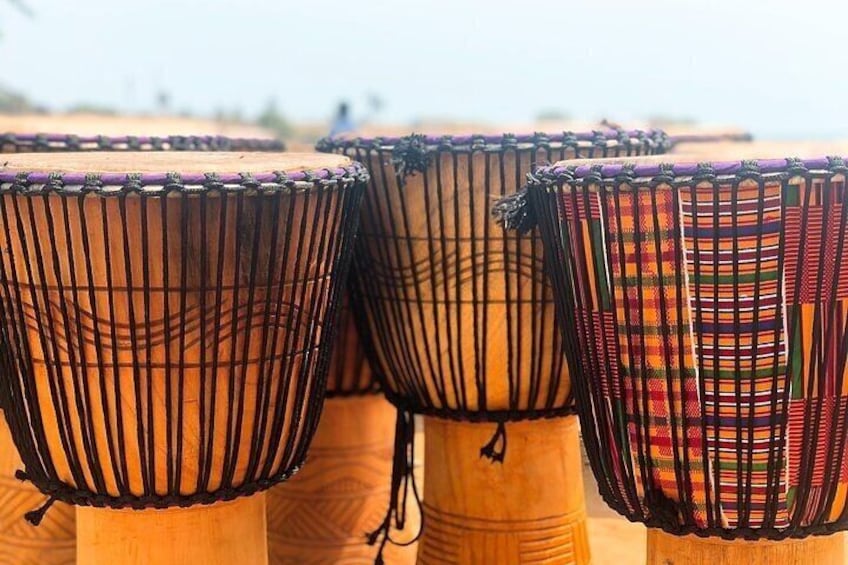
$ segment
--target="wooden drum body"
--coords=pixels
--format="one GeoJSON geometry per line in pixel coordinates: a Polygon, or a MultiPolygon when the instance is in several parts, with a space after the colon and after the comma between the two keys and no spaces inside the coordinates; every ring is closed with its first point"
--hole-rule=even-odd
{"type": "MultiPolygon", "coordinates": [[[[0,238],[2,242],[3,396],[7,420],[26,468],[25,477],[53,500],[94,507],[148,509],[140,513],[81,508],[78,558],[84,562],[179,562],[177,548],[196,547],[198,562],[266,562],[264,499],[241,499],[204,511],[175,509],[193,505],[221,503],[261,491],[290,476],[300,467],[319,416],[337,303],[347,266],[364,173],[345,159],[283,154],[191,153],[102,153],[9,157],[0,174],[0,238]],[[255,519],[259,534],[235,536],[224,544],[215,532],[233,531],[232,521],[255,519]],[[145,527],[138,527],[146,512],[158,515],[145,527]],[[167,536],[175,551],[168,551],[160,536],[167,536]],[[128,556],[130,538],[137,543],[128,556]],[[203,541],[204,532],[217,538],[203,541]]],[[[36,522],[44,509],[30,516],[36,522]]]]}
{"type": "MultiPolygon", "coordinates": [[[[426,435],[424,525],[418,549],[418,563],[552,563],[589,561],[576,429],[564,423],[573,413],[571,391],[554,317],[553,291],[545,279],[542,244],[537,236],[506,233],[491,220],[490,209],[494,199],[519,189],[536,163],[575,156],[641,154],[662,148],[662,138],[641,133],[599,132],[582,135],[410,137],[322,141],[320,150],[340,152],[367,164],[373,175],[363,206],[362,225],[353,267],[352,302],[370,363],[390,400],[405,414],[424,414],[426,435]],[[544,486],[523,469],[538,464],[547,471],[547,484],[558,490],[566,483],[576,496],[542,497],[544,486]],[[575,463],[550,465],[550,461],[565,453],[575,463]],[[508,436],[504,423],[531,419],[535,422],[510,424],[508,436]],[[553,434],[540,443],[535,434],[553,434]]],[[[401,465],[409,465],[410,446],[399,440],[395,451],[401,465]]],[[[399,435],[410,437],[411,416],[400,416],[399,435]]],[[[396,474],[410,471],[395,468],[395,488],[402,485],[396,474]]],[[[383,535],[395,539],[387,521],[383,535]]],[[[390,515],[401,506],[395,500],[390,515]]]]}
{"type": "MultiPolygon", "coordinates": [[[[73,562],[75,532],[74,509],[61,502],[46,518],[39,528],[31,528],[23,519],[25,512],[41,503],[43,495],[29,483],[18,481],[14,476],[21,463],[5,422],[0,422],[0,508],[0,531],[7,533],[0,535],[0,559],[19,564],[64,565],[73,562]]],[[[219,136],[122,136],[52,134],[7,133],[0,135],[0,153],[65,152],[90,151],[164,151],[175,150],[208,151],[214,150],[277,151],[282,150],[282,143],[272,139],[231,138],[219,136]]]]}
{"type": "Polygon", "coordinates": [[[531,209],[539,221],[547,252],[563,259],[551,269],[581,418],[583,438],[603,499],[619,513],[654,528],[649,537],[649,563],[841,563],[843,548],[841,536],[807,537],[848,528],[848,381],[845,377],[848,354],[848,273],[846,168],[841,159],[781,159],[693,164],[672,156],[622,164],[599,161],[565,163],[540,171],[530,189],[531,209]]]}

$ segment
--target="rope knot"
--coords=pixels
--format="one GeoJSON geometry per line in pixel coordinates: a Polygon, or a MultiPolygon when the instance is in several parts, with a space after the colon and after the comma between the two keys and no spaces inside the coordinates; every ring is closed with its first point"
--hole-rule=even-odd
{"type": "Polygon", "coordinates": [[[505,456],[507,445],[507,440],[505,426],[505,422],[499,422],[495,432],[489,442],[480,449],[480,456],[490,459],[492,462],[503,463],[505,456]]]}
{"type": "Polygon", "coordinates": [[[42,506],[34,510],[27,512],[24,517],[32,526],[39,526],[49,508],[56,502],[56,498],[51,495],[42,506]]]}

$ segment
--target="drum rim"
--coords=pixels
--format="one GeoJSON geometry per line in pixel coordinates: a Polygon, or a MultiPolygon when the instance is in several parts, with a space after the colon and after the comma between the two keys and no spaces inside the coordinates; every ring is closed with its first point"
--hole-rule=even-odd
{"type": "Polygon", "coordinates": [[[128,494],[113,495],[75,487],[63,481],[53,481],[21,471],[15,474],[19,481],[28,481],[42,493],[54,500],[77,506],[88,506],[102,508],[143,510],[148,509],[186,508],[197,505],[207,505],[228,501],[262,492],[289,480],[299,472],[308,459],[308,453],[298,460],[274,475],[267,478],[250,480],[239,484],[208,491],[189,494],[179,494],[175,493],[138,495],[128,494]]]}
{"type": "Polygon", "coordinates": [[[577,132],[563,131],[554,133],[536,132],[528,134],[516,134],[510,133],[494,134],[432,135],[418,134],[414,133],[404,136],[344,137],[340,136],[322,138],[316,144],[316,151],[329,152],[348,149],[381,149],[390,150],[414,141],[428,150],[437,151],[441,150],[484,149],[488,147],[503,148],[516,147],[517,145],[544,146],[548,144],[577,145],[581,143],[598,146],[611,146],[631,144],[647,144],[658,149],[667,149],[670,145],[669,137],[663,130],[657,129],[642,130],[637,128],[629,130],[610,128],[598,130],[577,132]]]}
{"type": "Polygon", "coordinates": [[[342,188],[367,182],[370,177],[365,167],[354,161],[347,167],[311,169],[291,171],[220,173],[193,173],[181,175],[177,172],[147,173],[72,173],[17,171],[0,171],[0,194],[42,195],[51,193],[68,196],[92,193],[104,196],[134,193],[141,195],[158,196],[174,192],[197,194],[213,192],[244,192],[252,190],[258,193],[303,192],[313,189],[317,184],[342,188]]]}
{"type": "Polygon", "coordinates": [[[18,149],[25,148],[35,151],[48,150],[66,151],[84,150],[194,150],[198,147],[209,147],[216,150],[243,150],[248,149],[256,151],[285,151],[285,144],[278,139],[253,137],[234,137],[222,135],[166,135],[162,136],[142,135],[79,135],[71,133],[28,132],[24,133],[6,132],[0,134],[0,146],[11,145],[18,149]],[[80,147],[91,144],[90,148],[80,147]]]}
{"type": "Polygon", "coordinates": [[[804,158],[792,157],[746,160],[724,161],[706,161],[696,162],[689,160],[662,162],[646,164],[628,163],[626,158],[615,158],[619,163],[609,164],[582,164],[578,165],[556,164],[539,168],[532,175],[531,184],[545,184],[558,181],[621,181],[624,176],[636,182],[663,179],[694,179],[712,177],[725,177],[736,178],[742,176],[798,174],[809,172],[839,172],[848,173],[848,156],[824,156],[826,157],[804,158]]]}

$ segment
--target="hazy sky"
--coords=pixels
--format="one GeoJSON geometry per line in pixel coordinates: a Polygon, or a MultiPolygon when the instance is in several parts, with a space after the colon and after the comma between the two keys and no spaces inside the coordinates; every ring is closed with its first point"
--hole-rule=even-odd
{"type": "Polygon", "coordinates": [[[561,110],[576,118],[630,120],[660,114],[742,125],[765,137],[848,137],[848,3],[818,0],[639,0],[509,0],[383,0],[25,0],[35,15],[29,18],[0,0],[0,82],[53,109],[87,101],[130,110],[152,110],[158,90],[170,92],[173,107],[210,114],[219,108],[239,108],[253,116],[273,97],[288,118],[325,119],[341,97],[352,100],[354,112],[364,112],[368,93],[378,94],[385,104],[381,119],[409,121],[419,116],[509,122],[529,121],[542,110],[561,110]]]}

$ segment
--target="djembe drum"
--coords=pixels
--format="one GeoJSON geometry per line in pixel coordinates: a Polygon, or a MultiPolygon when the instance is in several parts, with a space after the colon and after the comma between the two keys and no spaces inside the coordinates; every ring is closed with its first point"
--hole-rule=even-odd
{"type": "Polygon", "coordinates": [[[362,225],[354,261],[351,295],[354,316],[370,363],[388,398],[399,409],[391,506],[381,529],[373,532],[369,541],[383,545],[394,536],[390,528],[404,529],[406,498],[418,495],[415,484],[408,481],[413,451],[413,414],[424,414],[425,434],[423,529],[418,548],[418,563],[541,563],[589,561],[577,426],[554,313],[553,292],[543,275],[541,241],[533,235],[504,234],[488,217],[492,199],[519,188],[536,163],[575,156],[641,154],[662,150],[665,137],[658,133],[608,131],[583,134],[423,137],[322,140],[318,149],[342,153],[368,164],[373,174],[364,200],[362,225]]]}
{"type": "Polygon", "coordinates": [[[605,501],[625,517],[648,525],[648,563],[843,563],[843,535],[829,535],[848,528],[848,458],[846,452],[848,329],[848,274],[845,243],[848,224],[846,166],[842,158],[782,159],[699,163],[672,155],[638,161],[563,163],[536,172],[529,188],[529,217],[540,225],[550,269],[588,457],[605,501]]]}
{"type": "Polygon", "coordinates": [[[239,153],[145,153],[9,155],[0,169],[1,310],[0,391],[7,421],[26,470],[18,473],[50,498],[27,517],[36,524],[55,500],[77,505],[77,554],[79,563],[267,563],[264,489],[291,476],[302,463],[321,409],[338,300],[346,276],[365,178],[364,169],[340,156],[239,153]]]}
{"type": "MultiPolygon", "coordinates": [[[[75,555],[75,529],[73,508],[64,504],[56,506],[38,528],[29,527],[23,519],[25,511],[38,503],[43,497],[33,486],[14,479],[15,471],[22,465],[4,421],[0,417],[0,562],[8,562],[20,565],[52,565],[73,564],[75,555]]],[[[221,136],[119,136],[28,133],[19,132],[0,134],[0,153],[15,153],[69,151],[118,151],[122,150],[143,151],[187,150],[196,151],[226,150],[231,151],[278,151],[283,149],[282,143],[275,139],[247,138],[232,138],[221,136]]]]}

